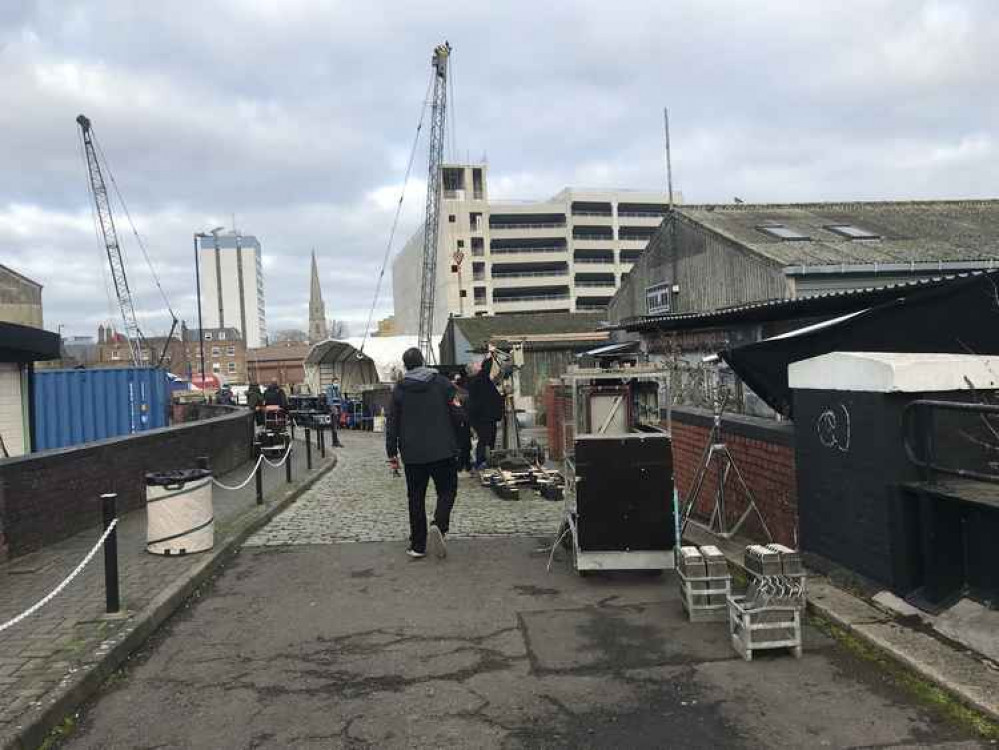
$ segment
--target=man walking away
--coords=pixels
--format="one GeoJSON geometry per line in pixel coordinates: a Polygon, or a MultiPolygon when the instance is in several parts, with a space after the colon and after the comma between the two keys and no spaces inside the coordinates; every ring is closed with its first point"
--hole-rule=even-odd
{"type": "Polygon", "coordinates": [[[455,397],[455,389],[449,381],[434,370],[424,366],[423,356],[417,348],[410,348],[402,355],[406,374],[393,390],[391,407],[386,427],[386,450],[390,466],[398,471],[400,452],[403,461],[407,485],[410,527],[410,546],[406,553],[413,558],[422,558],[426,556],[428,537],[425,500],[429,480],[433,479],[437,497],[437,506],[429,533],[429,539],[438,558],[446,556],[445,536],[448,532],[451,513],[457,492],[457,469],[456,458],[458,447],[452,415],[451,403],[455,397]]]}
{"type": "Polygon", "coordinates": [[[478,438],[475,454],[475,469],[481,469],[486,467],[487,451],[495,448],[497,422],[503,418],[504,406],[504,398],[497,388],[492,377],[494,366],[491,347],[490,353],[483,361],[477,372],[473,372],[468,381],[469,400],[468,405],[468,414],[471,425],[478,438]]]}

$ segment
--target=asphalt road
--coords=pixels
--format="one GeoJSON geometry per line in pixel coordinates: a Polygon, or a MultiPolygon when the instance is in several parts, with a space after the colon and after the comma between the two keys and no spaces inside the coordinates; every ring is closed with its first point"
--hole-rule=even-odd
{"type": "Polygon", "coordinates": [[[85,713],[65,748],[160,748],[916,748],[978,748],[965,729],[950,724],[887,682],[879,671],[810,628],[802,660],[778,653],[746,664],[731,651],[724,624],[690,624],[683,619],[672,576],[577,577],[563,561],[547,574],[537,538],[453,540],[447,560],[408,561],[399,542],[351,543],[246,548],[197,601],[173,619],[85,713]]]}

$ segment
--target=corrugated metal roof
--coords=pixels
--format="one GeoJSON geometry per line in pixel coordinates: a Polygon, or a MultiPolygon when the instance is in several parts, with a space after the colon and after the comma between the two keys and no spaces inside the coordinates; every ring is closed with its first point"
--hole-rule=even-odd
{"type": "Polygon", "coordinates": [[[526,314],[471,317],[466,318],[456,317],[450,318],[448,324],[458,327],[468,342],[473,345],[479,345],[493,339],[544,334],[582,333],[598,331],[606,316],[602,314],[578,313],[524,313],[526,314]]]}
{"type": "MultiPolygon", "coordinates": [[[[841,312],[860,308],[905,295],[913,291],[946,284],[986,272],[972,272],[963,274],[954,274],[931,280],[918,280],[868,288],[834,291],[791,299],[771,299],[702,312],[666,314],[627,320],[620,324],[617,329],[635,332],[647,330],[675,330],[699,328],[731,323],[773,320],[841,312]]],[[[994,276],[999,272],[987,272],[994,276]]]]}
{"type": "Polygon", "coordinates": [[[977,261],[999,258],[999,200],[957,200],[951,201],[866,202],[789,204],[684,205],[676,208],[678,214],[762,256],[785,266],[800,265],[977,261]],[[838,225],[849,225],[877,235],[878,239],[852,239],[829,228],[838,225]],[[766,226],[781,226],[806,236],[809,240],[783,240],[760,228],[766,226]]]}

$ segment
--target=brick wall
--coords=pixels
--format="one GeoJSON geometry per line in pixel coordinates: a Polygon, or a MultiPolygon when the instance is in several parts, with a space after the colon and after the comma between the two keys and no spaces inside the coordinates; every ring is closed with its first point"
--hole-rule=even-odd
{"type": "MultiPolygon", "coordinates": [[[[722,423],[722,436],[752,493],[775,540],[793,546],[797,546],[797,488],[795,475],[794,436],[793,423],[733,415],[724,417],[722,423]]],[[[672,434],[675,482],[684,505],[692,489],[708,440],[713,417],[710,411],[689,407],[675,407],[672,411],[672,434]]],[[[747,506],[747,499],[736,477],[731,473],[725,486],[726,512],[729,529],[737,521],[747,506]]],[[[700,492],[694,516],[707,521],[714,506],[718,475],[713,463],[700,492]]],[[[752,514],[739,533],[763,541],[766,537],[757,518],[752,514]]]]}
{"type": "Polygon", "coordinates": [[[100,522],[100,494],[117,491],[119,511],[124,512],[142,507],[145,496],[144,476],[146,472],[195,467],[197,456],[208,456],[215,472],[224,473],[250,460],[253,433],[252,414],[243,408],[219,417],[64,449],[51,450],[0,461],[0,560],[19,556],[64,539],[100,522]]]}

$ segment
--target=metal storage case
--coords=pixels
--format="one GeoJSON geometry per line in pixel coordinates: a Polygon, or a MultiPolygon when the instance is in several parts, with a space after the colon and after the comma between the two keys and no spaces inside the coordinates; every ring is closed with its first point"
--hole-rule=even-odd
{"type": "Polygon", "coordinates": [[[181,555],[210,550],[214,543],[214,524],[211,471],[204,469],[176,471],[146,474],[147,496],[147,551],[154,554],[171,555],[181,555]]]}
{"type": "Polygon", "coordinates": [[[140,432],[167,426],[170,397],[168,377],[164,370],[156,368],[127,368],[56,370],[36,370],[34,378],[33,407],[34,414],[33,449],[37,451],[71,446],[140,432]]]}

